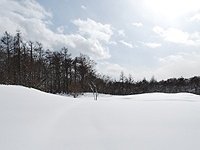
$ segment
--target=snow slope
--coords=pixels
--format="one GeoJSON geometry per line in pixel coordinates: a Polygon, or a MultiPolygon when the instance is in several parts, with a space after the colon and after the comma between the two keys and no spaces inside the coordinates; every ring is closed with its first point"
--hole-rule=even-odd
{"type": "Polygon", "coordinates": [[[12,86],[0,85],[0,149],[3,150],[200,150],[200,96],[185,93],[179,94],[165,94],[159,93],[128,96],[117,96],[101,95],[98,101],[94,101],[92,96],[83,96],[76,99],[69,97],[48,94],[40,91],[19,86],[12,86]]]}

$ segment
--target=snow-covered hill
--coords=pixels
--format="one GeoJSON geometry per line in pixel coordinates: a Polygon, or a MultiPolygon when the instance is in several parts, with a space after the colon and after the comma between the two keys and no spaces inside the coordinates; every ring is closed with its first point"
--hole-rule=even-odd
{"type": "Polygon", "coordinates": [[[117,96],[101,95],[98,101],[94,101],[92,96],[83,96],[76,99],[69,97],[48,94],[40,91],[19,86],[10,86],[0,85],[0,149],[3,150],[200,150],[200,96],[185,93],[179,94],[165,94],[159,93],[128,96],[117,96]]]}

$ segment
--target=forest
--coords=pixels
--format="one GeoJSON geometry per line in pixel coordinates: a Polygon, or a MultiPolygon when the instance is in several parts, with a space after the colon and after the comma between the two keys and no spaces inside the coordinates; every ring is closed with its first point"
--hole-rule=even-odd
{"type": "Polygon", "coordinates": [[[63,47],[62,49],[58,50],[51,50],[43,48],[42,43],[33,41],[26,41],[24,40],[20,31],[17,31],[15,35],[12,35],[5,31],[0,39],[0,84],[13,85],[21,85],[38,89],[47,92],[52,93],[56,93],[69,94],[75,97],[85,92],[95,92],[107,94],[120,95],[125,95],[146,93],[157,92],[172,93],[187,92],[196,94],[200,95],[200,76],[195,76],[188,79],[182,77],[178,78],[171,78],[167,80],[157,81],[153,76],[150,81],[144,79],[140,81],[135,81],[132,75],[126,77],[122,71],[118,80],[114,79],[106,75],[99,74],[95,68],[96,62],[90,59],[90,57],[84,54],[80,54],[79,56],[73,57],[67,47],[63,47]]]}

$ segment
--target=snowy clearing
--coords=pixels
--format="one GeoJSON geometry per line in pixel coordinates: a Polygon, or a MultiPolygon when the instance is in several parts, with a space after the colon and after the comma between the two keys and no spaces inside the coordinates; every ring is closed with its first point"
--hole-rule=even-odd
{"type": "Polygon", "coordinates": [[[99,100],[95,102],[90,94],[76,98],[68,97],[50,94],[45,93],[34,89],[27,88],[20,86],[12,86],[0,85],[0,149],[3,150],[200,150],[200,96],[185,93],[175,94],[168,94],[158,93],[127,96],[120,96],[100,95],[99,100]]]}

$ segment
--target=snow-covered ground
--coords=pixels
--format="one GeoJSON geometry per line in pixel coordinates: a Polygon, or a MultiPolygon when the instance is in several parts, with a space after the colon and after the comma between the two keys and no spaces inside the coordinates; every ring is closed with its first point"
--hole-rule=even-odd
{"type": "Polygon", "coordinates": [[[185,93],[179,94],[165,94],[159,93],[128,96],[118,96],[100,95],[99,100],[94,102],[92,95],[83,96],[76,99],[69,97],[48,94],[40,91],[19,86],[10,86],[0,85],[0,150],[200,150],[200,96],[185,93]]]}

